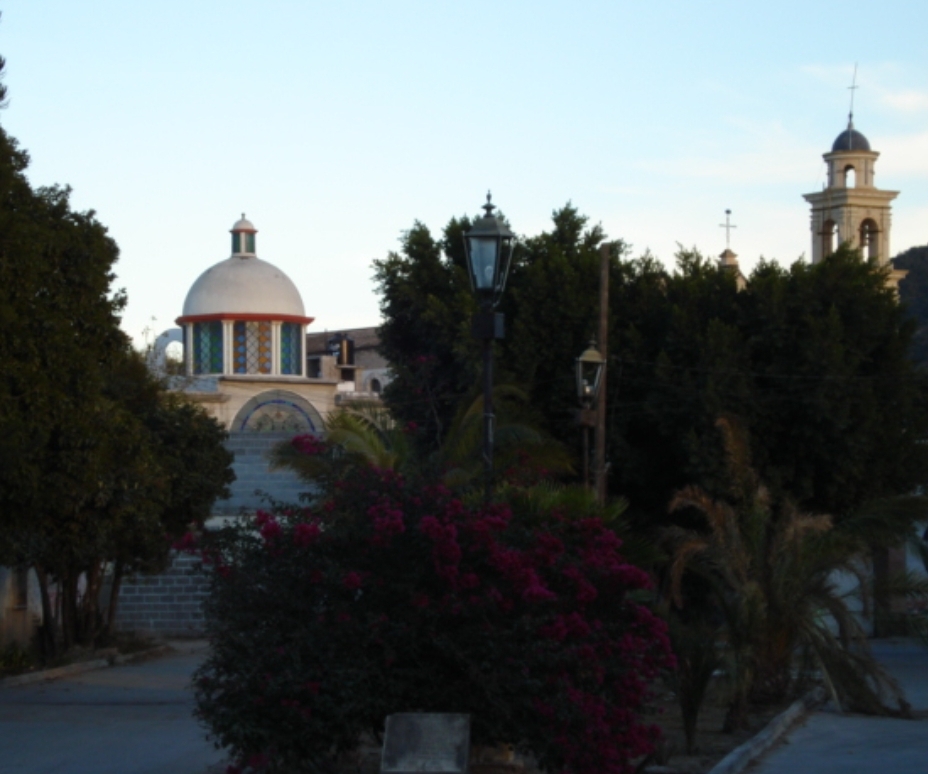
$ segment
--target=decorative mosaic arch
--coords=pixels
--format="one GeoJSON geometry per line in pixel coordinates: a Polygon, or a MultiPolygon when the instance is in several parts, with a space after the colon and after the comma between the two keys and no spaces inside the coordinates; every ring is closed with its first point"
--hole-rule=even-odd
{"type": "Polygon", "coordinates": [[[248,433],[321,432],[323,425],[322,415],[306,399],[292,392],[277,389],[263,392],[250,399],[237,414],[232,424],[231,432],[248,433]]]}

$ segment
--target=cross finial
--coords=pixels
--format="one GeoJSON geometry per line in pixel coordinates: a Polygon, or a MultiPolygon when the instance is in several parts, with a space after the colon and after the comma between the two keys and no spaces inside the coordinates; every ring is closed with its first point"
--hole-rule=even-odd
{"type": "Polygon", "coordinates": [[[726,220],[725,224],[720,224],[719,227],[726,229],[726,249],[730,249],[730,232],[732,228],[737,228],[737,226],[730,223],[731,210],[726,208],[725,212],[726,216],[726,220]]]}
{"type": "Polygon", "coordinates": [[[855,92],[859,87],[856,83],[857,67],[857,63],[854,64],[854,72],[852,81],[852,85],[848,88],[851,92],[849,115],[849,128],[853,128],[853,116],[855,92]]]}

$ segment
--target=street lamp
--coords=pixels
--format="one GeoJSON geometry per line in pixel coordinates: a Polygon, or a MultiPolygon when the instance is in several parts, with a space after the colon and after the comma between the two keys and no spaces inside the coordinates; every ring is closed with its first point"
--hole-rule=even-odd
{"type": "Polygon", "coordinates": [[[485,502],[489,503],[492,498],[493,457],[492,342],[504,338],[504,314],[493,312],[504,290],[512,258],[514,235],[507,226],[493,215],[494,206],[488,191],[484,216],[477,219],[470,230],[464,235],[465,249],[472,288],[478,301],[479,309],[472,321],[473,335],[483,341],[484,436],[483,446],[485,502]]]}
{"type": "Polygon", "coordinates": [[[595,340],[591,340],[587,349],[576,360],[576,375],[577,393],[581,408],[579,415],[580,423],[583,428],[583,480],[585,488],[590,489],[589,476],[589,442],[590,430],[597,425],[597,408],[592,407],[597,404],[597,398],[605,367],[605,360],[596,347],[595,340]]]}

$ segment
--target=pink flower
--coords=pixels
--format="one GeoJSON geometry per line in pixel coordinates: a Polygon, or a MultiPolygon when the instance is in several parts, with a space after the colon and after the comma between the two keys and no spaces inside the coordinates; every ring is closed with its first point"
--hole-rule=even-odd
{"type": "Polygon", "coordinates": [[[189,553],[196,550],[197,538],[195,534],[189,531],[180,538],[175,541],[172,546],[175,550],[189,553]]]}
{"type": "Polygon", "coordinates": [[[362,578],[360,574],[354,571],[350,571],[345,576],[343,580],[343,585],[347,588],[351,590],[359,589],[362,585],[362,578]]]}
{"type": "Polygon", "coordinates": [[[522,597],[525,601],[534,602],[551,601],[557,599],[556,595],[545,587],[536,578],[522,593],[522,597]]]}
{"type": "Polygon", "coordinates": [[[261,528],[260,533],[263,539],[268,543],[272,542],[281,535],[282,530],[279,524],[276,520],[271,519],[265,522],[261,528]]]}
{"type": "Polygon", "coordinates": [[[274,516],[269,512],[262,509],[259,509],[256,513],[256,525],[260,528],[269,522],[274,520],[274,516]]]}
{"type": "Polygon", "coordinates": [[[326,444],[317,437],[310,434],[303,434],[294,437],[291,441],[291,445],[299,452],[306,455],[313,456],[321,454],[326,450],[326,444]]]}
{"type": "Polygon", "coordinates": [[[293,542],[298,547],[304,548],[310,545],[319,536],[320,532],[319,526],[314,523],[299,523],[294,527],[293,534],[293,542]]]}

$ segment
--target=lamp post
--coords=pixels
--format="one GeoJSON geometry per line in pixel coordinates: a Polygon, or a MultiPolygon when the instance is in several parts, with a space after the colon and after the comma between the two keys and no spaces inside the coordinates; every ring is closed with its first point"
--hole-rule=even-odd
{"type": "Polygon", "coordinates": [[[597,403],[597,398],[605,366],[605,361],[596,346],[594,338],[590,343],[587,349],[576,359],[576,375],[577,393],[581,408],[579,414],[580,423],[583,428],[583,481],[586,489],[590,490],[589,471],[589,438],[591,429],[597,425],[597,409],[592,407],[597,403]]]}
{"type": "Polygon", "coordinates": [[[494,206],[488,191],[484,215],[476,220],[471,229],[464,235],[465,249],[472,288],[478,301],[479,309],[472,321],[473,335],[483,341],[483,385],[484,397],[483,426],[484,497],[487,504],[492,500],[493,484],[493,426],[494,420],[492,398],[492,342],[504,338],[504,314],[494,312],[504,289],[512,258],[514,235],[507,226],[493,215],[494,206]]]}

